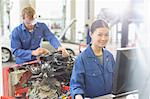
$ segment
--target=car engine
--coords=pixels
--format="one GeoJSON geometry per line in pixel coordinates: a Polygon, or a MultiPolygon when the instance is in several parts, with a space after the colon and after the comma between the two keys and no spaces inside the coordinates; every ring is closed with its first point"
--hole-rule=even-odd
{"type": "Polygon", "coordinates": [[[62,57],[62,53],[58,52],[54,52],[54,53],[44,56],[40,56],[38,60],[25,63],[21,65],[13,67],[10,70],[10,90],[13,92],[10,92],[11,94],[17,98],[30,99],[63,99],[63,97],[68,97],[70,96],[69,89],[69,83],[72,70],[74,62],[74,56],[62,57]]]}

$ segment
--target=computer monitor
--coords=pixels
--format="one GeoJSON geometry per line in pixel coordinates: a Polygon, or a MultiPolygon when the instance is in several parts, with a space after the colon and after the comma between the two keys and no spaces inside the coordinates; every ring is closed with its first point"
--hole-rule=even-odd
{"type": "Polygon", "coordinates": [[[140,85],[139,85],[142,79],[142,76],[144,75],[138,75],[140,74],[142,69],[141,70],[141,65],[140,56],[136,48],[119,48],[118,50],[117,48],[116,63],[116,67],[113,83],[113,89],[112,93],[115,95],[118,95],[119,94],[131,92],[135,90],[138,90],[140,85]]]}

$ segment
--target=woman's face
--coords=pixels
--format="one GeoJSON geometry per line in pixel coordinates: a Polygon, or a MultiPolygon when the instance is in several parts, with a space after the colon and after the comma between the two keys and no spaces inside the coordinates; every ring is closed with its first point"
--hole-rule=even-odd
{"type": "Polygon", "coordinates": [[[93,46],[101,48],[105,47],[109,39],[109,29],[106,27],[99,27],[101,28],[97,28],[94,32],[94,33],[91,34],[92,41],[92,45],[95,45],[93,46]]]}

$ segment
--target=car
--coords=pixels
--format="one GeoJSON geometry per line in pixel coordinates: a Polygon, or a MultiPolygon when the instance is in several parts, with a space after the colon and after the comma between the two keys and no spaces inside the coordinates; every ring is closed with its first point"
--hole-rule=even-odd
{"type": "Polygon", "coordinates": [[[2,43],[1,48],[2,62],[5,63],[11,60],[12,59],[12,55],[10,45],[10,37],[8,36],[4,36],[6,35],[2,36],[2,41],[1,45],[2,43]]]}
{"type": "Polygon", "coordinates": [[[12,56],[10,49],[6,47],[1,47],[2,53],[2,62],[5,63],[11,60],[12,56]]]}
{"type": "MultiPolygon", "coordinates": [[[[50,51],[50,53],[56,52],[56,49],[53,47],[52,46],[48,41],[44,40],[43,42],[42,40],[41,47],[44,48],[45,48],[50,51]]],[[[75,53],[71,48],[65,47],[68,52],[71,56],[75,56],[75,53]]]]}

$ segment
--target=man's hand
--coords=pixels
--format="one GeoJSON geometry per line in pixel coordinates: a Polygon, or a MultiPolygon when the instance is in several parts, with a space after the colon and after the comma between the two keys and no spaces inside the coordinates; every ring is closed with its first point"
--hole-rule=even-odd
{"type": "Polygon", "coordinates": [[[47,49],[43,48],[37,48],[37,49],[32,51],[32,55],[36,56],[43,55],[41,54],[45,55],[49,53],[49,51],[47,49]]]}
{"type": "Polygon", "coordinates": [[[64,47],[60,47],[56,50],[58,51],[62,51],[63,58],[64,57],[68,57],[69,55],[69,54],[65,48],[64,47]]]}

